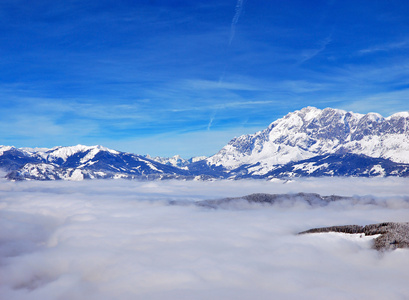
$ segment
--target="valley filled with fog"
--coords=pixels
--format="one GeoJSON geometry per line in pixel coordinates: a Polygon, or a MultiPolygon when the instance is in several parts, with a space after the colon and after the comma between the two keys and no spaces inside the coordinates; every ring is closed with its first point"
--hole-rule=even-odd
{"type": "Polygon", "coordinates": [[[409,299],[409,249],[380,252],[371,248],[372,237],[331,233],[325,234],[297,235],[297,233],[316,227],[353,224],[364,225],[388,221],[409,222],[409,180],[404,178],[324,178],[272,182],[253,180],[227,181],[153,181],[101,180],[74,182],[64,181],[36,181],[12,182],[0,179],[0,299],[269,299],[409,299]],[[300,192],[347,196],[352,199],[331,202],[324,206],[310,204],[300,197],[293,201],[274,204],[252,204],[244,201],[213,208],[194,205],[200,201],[243,196],[255,193],[283,194],[300,192]]]}

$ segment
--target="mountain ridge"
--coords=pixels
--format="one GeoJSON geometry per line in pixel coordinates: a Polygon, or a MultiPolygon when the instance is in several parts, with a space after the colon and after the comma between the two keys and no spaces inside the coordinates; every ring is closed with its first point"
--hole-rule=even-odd
{"type": "Polygon", "coordinates": [[[376,113],[369,113],[365,115],[332,108],[320,109],[310,106],[290,113],[273,122],[265,129],[254,134],[243,135],[233,139],[217,153],[206,160],[209,165],[222,166],[230,170],[234,169],[246,164],[251,165],[259,163],[258,175],[266,174],[273,166],[310,158],[320,155],[339,153],[349,153],[361,154],[371,157],[378,157],[388,159],[398,163],[409,163],[409,112],[403,112],[397,113],[385,118],[376,113]]]}
{"type": "Polygon", "coordinates": [[[92,146],[76,145],[78,146],[60,147],[55,147],[48,149],[34,150],[30,151],[30,148],[24,148],[20,149],[8,146],[0,146],[0,167],[9,172],[6,177],[13,180],[31,179],[44,180],[55,180],[59,179],[68,180],[76,180],[100,178],[118,178],[141,179],[157,178],[173,176],[173,177],[189,175],[187,171],[172,166],[164,165],[139,155],[114,150],[101,146],[92,146]]]}
{"type": "Polygon", "coordinates": [[[225,178],[229,179],[256,178],[264,179],[321,176],[409,176],[409,112],[398,112],[386,118],[376,113],[360,114],[332,108],[319,109],[311,106],[292,112],[273,122],[264,130],[234,138],[215,155],[208,157],[196,157],[186,160],[177,155],[169,158],[152,157],[113,150],[99,145],[93,146],[78,145],[65,147],[59,146],[51,148],[17,148],[10,146],[0,146],[0,167],[8,173],[6,177],[12,180],[76,180],[100,178],[122,178],[147,180],[156,179],[212,179],[225,178]]]}

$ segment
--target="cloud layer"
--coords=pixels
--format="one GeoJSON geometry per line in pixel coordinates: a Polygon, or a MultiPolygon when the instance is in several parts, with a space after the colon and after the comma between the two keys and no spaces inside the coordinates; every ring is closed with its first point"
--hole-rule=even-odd
{"type": "Polygon", "coordinates": [[[331,234],[297,236],[297,232],[314,227],[347,224],[366,224],[387,221],[408,221],[409,206],[406,179],[326,179],[289,182],[230,181],[220,182],[152,182],[116,181],[70,182],[0,182],[0,299],[249,299],[352,299],[401,299],[409,297],[407,282],[409,274],[409,250],[400,250],[380,254],[370,248],[370,240],[331,234]],[[374,195],[362,197],[356,196],[354,201],[342,201],[323,207],[310,207],[301,201],[287,205],[230,207],[215,210],[191,205],[169,205],[169,201],[183,201],[187,203],[207,199],[246,195],[254,192],[277,193],[318,192],[323,195],[338,194],[346,196],[357,195],[374,195]]]}

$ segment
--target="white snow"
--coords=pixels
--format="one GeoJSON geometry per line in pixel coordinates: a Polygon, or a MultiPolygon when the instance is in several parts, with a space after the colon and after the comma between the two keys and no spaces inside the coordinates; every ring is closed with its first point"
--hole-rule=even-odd
{"type": "Polygon", "coordinates": [[[369,121],[370,120],[376,122],[382,122],[384,120],[383,116],[378,113],[373,113],[371,112],[366,115],[369,121]]]}
{"type": "Polygon", "coordinates": [[[79,144],[75,146],[61,147],[61,146],[50,148],[52,149],[44,148],[20,148],[34,155],[37,155],[50,162],[52,162],[56,160],[61,159],[65,161],[71,156],[81,152],[91,151],[81,161],[82,164],[92,159],[100,150],[107,151],[114,154],[119,154],[120,152],[99,145],[93,146],[87,146],[79,144]]]}
{"type": "Polygon", "coordinates": [[[385,171],[382,167],[381,165],[375,165],[370,171],[369,173],[373,175],[378,174],[380,175],[378,176],[384,177],[385,175],[385,171]]]}
{"type": "Polygon", "coordinates": [[[6,146],[0,145],[0,155],[1,155],[5,154],[3,153],[10,150],[14,148],[13,146],[6,146]]]}
{"type": "Polygon", "coordinates": [[[159,168],[157,168],[152,164],[150,162],[146,161],[146,165],[152,169],[156,171],[164,173],[162,172],[164,171],[157,169],[159,168]]]}
{"type": "Polygon", "coordinates": [[[310,158],[315,156],[347,151],[351,153],[362,154],[372,157],[379,157],[402,163],[409,163],[409,143],[408,120],[404,124],[403,133],[395,133],[396,120],[390,123],[392,119],[409,117],[409,112],[398,113],[386,118],[376,113],[370,113],[366,115],[328,108],[322,110],[312,107],[308,107],[288,114],[284,117],[275,121],[266,129],[250,135],[244,135],[234,139],[216,154],[206,160],[209,165],[222,165],[230,170],[245,164],[253,165],[259,162],[262,167],[251,170],[263,175],[274,166],[310,158]],[[349,131],[342,139],[338,139],[339,132],[333,132],[335,126],[340,126],[339,131],[342,132],[345,122],[349,131]],[[353,135],[365,130],[375,130],[371,133],[362,134],[362,138],[356,139],[353,135]],[[378,132],[380,124],[387,123],[383,132],[378,132]]]}
{"type": "Polygon", "coordinates": [[[335,243],[340,240],[344,240],[351,241],[357,243],[359,243],[361,247],[368,249],[372,248],[373,240],[376,238],[380,236],[380,234],[372,235],[365,235],[365,233],[357,234],[350,234],[335,232],[324,232],[320,233],[312,233],[307,235],[306,234],[307,238],[313,239],[320,243],[335,243]]]}
{"type": "Polygon", "coordinates": [[[409,111],[402,111],[404,112],[399,112],[394,114],[387,118],[387,119],[398,118],[409,118],[409,111]]]}
{"type": "Polygon", "coordinates": [[[97,148],[94,148],[90,150],[87,155],[84,156],[80,161],[80,163],[85,163],[90,160],[94,158],[96,154],[100,152],[101,151],[97,148]]]}
{"type": "Polygon", "coordinates": [[[295,165],[294,164],[293,171],[300,170],[306,171],[306,172],[310,174],[317,170],[318,169],[329,167],[327,163],[320,165],[315,165],[315,163],[311,162],[307,163],[306,163],[295,165]]]}
{"type": "Polygon", "coordinates": [[[76,181],[80,181],[84,179],[84,177],[80,169],[75,169],[71,175],[69,179],[69,180],[76,181]]]}
{"type": "Polygon", "coordinates": [[[20,171],[24,174],[31,176],[35,176],[37,178],[35,179],[43,180],[48,178],[55,179],[54,175],[52,174],[55,172],[56,166],[49,164],[44,163],[36,164],[27,163],[20,171]]]}
{"type": "Polygon", "coordinates": [[[206,156],[195,156],[197,157],[192,157],[191,160],[192,164],[194,162],[197,162],[203,160],[207,158],[206,156]]]}
{"type": "Polygon", "coordinates": [[[151,160],[153,160],[162,164],[169,165],[180,168],[185,168],[188,164],[206,159],[208,157],[204,156],[201,156],[193,157],[189,159],[185,159],[180,156],[181,155],[176,155],[172,157],[162,157],[156,156],[158,157],[152,157],[149,155],[145,155],[145,157],[151,160]]]}

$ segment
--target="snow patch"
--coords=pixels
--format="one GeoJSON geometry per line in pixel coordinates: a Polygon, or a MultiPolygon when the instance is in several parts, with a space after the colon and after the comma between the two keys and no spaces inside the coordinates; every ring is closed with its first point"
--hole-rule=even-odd
{"type": "Polygon", "coordinates": [[[384,177],[385,175],[385,171],[381,165],[376,165],[372,167],[369,173],[372,175],[380,174],[378,175],[384,177]]]}
{"type": "Polygon", "coordinates": [[[373,242],[374,239],[380,236],[380,234],[372,235],[365,235],[365,233],[357,234],[351,234],[335,232],[322,232],[320,233],[310,233],[309,235],[314,239],[322,239],[325,241],[320,241],[320,243],[334,243],[340,240],[350,241],[355,243],[359,243],[363,248],[367,248],[368,249],[372,248],[373,242]]]}
{"type": "Polygon", "coordinates": [[[84,179],[84,177],[81,171],[82,170],[76,169],[75,169],[69,178],[69,180],[76,181],[80,181],[84,179]]]}
{"type": "Polygon", "coordinates": [[[14,147],[12,146],[5,146],[1,145],[0,148],[0,155],[1,155],[5,154],[3,153],[12,149],[14,149],[14,147]]]}
{"type": "Polygon", "coordinates": [[[387,119],[400,118],[409,118],[409,111],[402,111],[404,112],[399,112],[394,114],[387,118],[387,119]]]}

